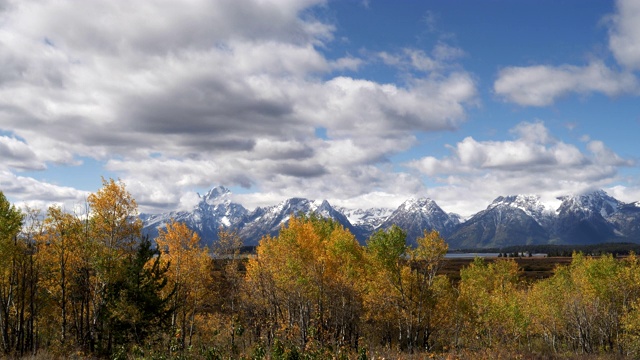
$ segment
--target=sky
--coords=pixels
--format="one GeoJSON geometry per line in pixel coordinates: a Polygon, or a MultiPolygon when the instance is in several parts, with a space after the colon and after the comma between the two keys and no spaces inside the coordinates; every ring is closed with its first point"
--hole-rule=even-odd
{"type": "Polygon", "coordinates": [[[558,196],[602,189],[623,202],[640,201],[640,1],[564,0],[343,1],[309,0],[158,0],[150,1],[98,0],[0,0],[0,190],[14,204],[44,209],[54,203],[70,210],[83,204],[88,194],[102,187],[102,177],[122,180],[144,213],[190,209],[209,188],[221,185],[232,189],[234,200],[249,208],[272,205],[291,197],[328,200],[333,205],[357,208],[396,207],[409,197],[432,197],[444,210],[466,216],[481,210],[500,195],[535,194],[552,207],[558,196]]]}

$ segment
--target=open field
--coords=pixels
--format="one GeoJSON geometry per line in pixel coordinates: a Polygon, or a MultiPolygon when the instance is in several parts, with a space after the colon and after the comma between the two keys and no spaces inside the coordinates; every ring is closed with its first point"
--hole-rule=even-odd
{"type": "MultiPolygon", "coordinates": [[[[521,269],[521,278],[528,280],[536,280],[550,277],[553,273],[554,269],[559,265],[567,265],[571,263],[572,257],[517,257],[513,258],[508,258],[516,261],[521,269]]],[[[446,275],[455,282],[460,280],[459,271],[464,267],[469,265],[474,260],[471,258],[445,258],[438,274],[446,275]]],[[[488,263],[502,258],[494,257],[484,258],[488,263]]]]}

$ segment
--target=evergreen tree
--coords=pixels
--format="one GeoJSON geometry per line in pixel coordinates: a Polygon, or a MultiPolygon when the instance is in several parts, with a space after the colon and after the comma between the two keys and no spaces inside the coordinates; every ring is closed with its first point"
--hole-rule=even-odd
{"type": "Polygon", "coordinates": [[[170,315],[173,310],[170,305],[175,292],[175,288],[163,295],[164,290],[168,283],[167,274],[170,264],[162,264],[160,251],[152,248],[150,240],[146,237],[141,241],[133,258],[127,262],[124,278],[114,287],[112,295],[113,305],[111,313],[111,322],[114,332],[117,336],[115,342],[119,345],[131,343],[143,344],[147,339],[164,334],[170,326],[170,315]]]}

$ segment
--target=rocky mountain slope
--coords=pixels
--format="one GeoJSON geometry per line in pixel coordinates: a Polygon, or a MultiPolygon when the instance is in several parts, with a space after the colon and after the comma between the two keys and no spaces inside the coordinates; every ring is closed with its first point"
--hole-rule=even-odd
{"type": "Polygon", "coordinates": [[[351,224],[345,215],[335,209],[326,201],[313,201],[301,198],[293,198],[284,201],[274,206],[264,208],[260,207],[249,214],[234,228],[247,245],[257,245],[260,239],[265,235],[276,236],[281,226],[287,223],[291,215],[305,214],[306,215],[315,214],[323,218],[330,218],[337,221],[359,238],[359,240],[363,240],[359,230],[351,224]]]}
{"type": "Polygon", "coordinates": [[[613,214],[617,213],[619,208],[624,204],[617,200],[609,196],[603,190],[599,190],[586,194],[561,197],[562,203],[557,210],[557,217],[553,233],[555,240],[560,243],[567,244],[591,244],[609,241],[613,241],[617,238],[623,238],[627,235],[623,232],[616,233],[616,227],[610,219],[613,214]]]}
{"type": "Polygon", "coordinates": [[[145,213],[140,216],[143,222],[144,226],[143,232],[153,238],[157,236],[159,229],[164,228],[169,221],[173,220],[186,223],[188,226],[199,234],[205,245],[209,245],[218,239],[218,231],[220,227],[227,228],[235,228],[244,221],[248,214],[248,210],[239,204],[231,202],[230,198],[231,194],[230,190],[224,187],[214,187],[203,195],[198,194],[200,201],[191,211],[184,211],[150,215],[145,213]]]}
{"type": "Polygon", "coordinates": [[[431,199],[421,198],[409,199],[395,209],[382,208],[360,209],[334,208],[329,202],[299,198],[292,198],[275,205],[249,211],[240,204],[231,201],[231,192],[223,187],[216,187],[200,197],[200,201],[191,211],[173,212],[152,215],[144,214],[140,216],[144,223],[144,232],[152,237],[171,219],[184,222],[200,234],[204,245],[209,245],[217,240],[217,232],[221,228],[237,231],[247,245],[256,245],[263,235],[276,235],[281,226],[285,225],[292,214],[315,214],[322,217],[334,219],[352,232],[363,245],[369,236],[375,231],[397,225],[407,231],[407,240],[410,245],[425,231],[436,230],[447,240],[451,249],[468,248],[498,247],[528,244],[589,244],[607,242],[640,242],[640,202],[627,204],[619,201],[600,190],[585,194],[573,195],[560,197],[561,203],[557,209],[549,209],[541,203],[539,197],[532,195],[499,196],[485,209],[462,221],[458,215],[447,213],[431,199]]]}
{"type": "Polygon", "coordinates": [[[439,231],[442,236],[446,237],[454,231],[459,224],[459,217],[454,215],[446,214],[433,200],[425,198],[409,199],[402,204],[388,217],[380,224],[379,228],[386,229],[395,224],[407,232],[407,239],[409,243],[413,244],[418,237],[423,236],[424,231],[430,231],[434,230],[439,231]]]}
{"type": "Polygon", "coordinates": [[[552,224],[552,213],[546,210],[537,197],[532,196],[516,195],[518,196],[499,197],[485,209],[474,215],[456,229],[447,239],[451,248],[467,248],[500,247],[509,246],[515,244],[545,244],[549,238],[548,230],[542,224],[552,224]]]}

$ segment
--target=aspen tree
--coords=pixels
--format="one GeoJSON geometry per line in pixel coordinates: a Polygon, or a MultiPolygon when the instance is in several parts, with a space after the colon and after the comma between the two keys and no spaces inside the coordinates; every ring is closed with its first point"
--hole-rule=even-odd
{"type": "Polygon", "coordinates": [[[16,313],[18,304],[17,301],[19,296],[18,279],[20,271],[20,261],[23,257],[24,248],[17,238],[22,226],[24,217],[21,211],[9,202],[0,190],[0,309],[0,344],[4,353],[8,354],[17,347],[17,337],[19,319],[16,317],[16,313]]]}
{"type": "Polygon", "coordinates": [[[487,347],[502,346],[508,343],[508,340],[517,341],[520,334],[519,324],[521,326],[522,310],[517,298],[518,266],[514,260],[498,260],[492,263],[487,263],[481,258],[476,258],[473,263],[460,271],[461,280],[459,284],[459,304],[462,315],[465,320],[464,336],[467,346],[479,348],[487,347]]]}
{"type": "Polygon", "coordinates": [[[84,240],[93,253],[91,268],[88,275],[93,278],[89,283],[91,288],[93,315],[91,319],[91,343],[97,345],[102,352],[111,353],[113,342],[113,333],[109,319],[112,306],[118,295],[113,292],[115,284],[123,278],[125,270],[125,260],[129,259],[134,256],[136,242],[141,236],[142,223],[138,217],[137,204],[122,182],[111,179],[107,180],[103,178],[103,187],[95,193],[89,195],[87,199],[89,207],[89,238],[84,240]]]}
{"type": "Polygon", "coordinates": [[[236,335],[242,332],[242,328],[239,318],[239,313],[241,297],[241,289],[244,278],[241,269],[240,250],[243,244],[242,240],[237,233],[221,228],[218,233],[218,241],[214,243],[212,251],[215,259],[222,264],[221,269],[222,277],[218,283],[220,296],[220,300],[222,303],[223,313],[228,323],[231,350],[236,348],[236,335]]]}
{"type": "Polygon", "coordinates": [[[406,234],[399,228],[394,226],[386,231],[382,230],[372,235],[367,244],[367,251],[370,261],[370,275],[366,306],[370,318],[380,324],[379,326],[388,329],[381,339],[390,345],[395,337],[399,346],[412,352],[422,349],[431,349],[435,343],[434,334],[445,329],[444,320],[437,312],[443,305],[441,299],[449,299],[450,285],[447,280],[436,275],[448,248],[444,241],[436,231],[424,232],[423,236],[417,239],[417,247],[412,249],[406,245],[406,234]],[[390,331],[395,328],[395,332],[390,331]]]}
{"type": "Polygon", "coordinates": [[[168,289],[175,289],[173,312],[171,322],[179,342],[180,349],[190,345],[196,328],[196,317],[202,309],[203,302],[206,298],[211,280],[211,261],[207,248],[200,247],[200,239],[198,235],[184,224],[172,220],[166,225],[166,229],[160,229],[158,237],[156,238],[157,246],[160,251],[163,264],[169,264],[167,275],[169,283],[168,289]]]}
{"type": "Polygon", "coordinates": [[[268,341],[279,339],[293,339],[293,345],[302,348],[331,345],[336,351],[342,347],[356,347],[360,332],[360,320],[362,312],[362,299],[361,273],[364,258],[362,249],[353,236],[334,220],[312,217],[292,217],[286,227],[282,227],[277,237],[263,237],[257,249],[257,257],[250,260],[247,266],[247,287],[251,301],[262,318],[261,323],[267,330],[268,341]]]}
{"type": "Polygon", "coordinates": [[[46,271],[44,284],[50,297],[55,304],[56,309],[55,313],[59,313],[59,318],[55,319],[60,323],[59,338],[60,342],[64,345],[67,340],[69,329],[69,323],[71,303],[70,299],[73,275],[79,264],[79,252],[82,247],[81,240],[83,222],[78,218],[56,206],[51,206],[47,212],[47,216],[44,221],[44,232],[39,238],[39,248],[38,257],[40,262],[46,271]]]}

